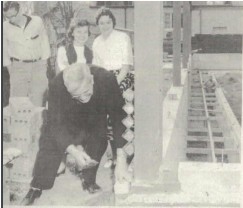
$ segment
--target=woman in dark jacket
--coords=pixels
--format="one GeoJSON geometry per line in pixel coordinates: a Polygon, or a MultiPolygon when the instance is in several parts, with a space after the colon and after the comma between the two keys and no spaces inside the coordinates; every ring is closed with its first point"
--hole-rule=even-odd
{"type": "MultiPolygon", "coordinates": [[[[69,30],[67,35],[69,40],[66,44],[65,46],[61,46],[58,48],[57,59],[57,64],[60,71],[62,71],[70,65],[76,63],[92,64],[93,55],[92,52],[85,44],[87,41],[90,34],[89,29],[89,22],[86,20],[82,20],[77,22],[73,20],[70,25],[69,30]]],[[[58,175],[65,172],[65,158],[64,157],[63,161],[60,166],[58,171],[58,175]]]]}
{"type": "Polygon", "coordinates": [[[85,44],[87,41],[90,34],[89,29],[89,22],[86,20],[82,20],[76,23],[74,19],[70,26],[68,34],[68,37],[70,41],[64,46],[62,46],[58,48],[57,59],[57,64],[60,71],[64,70],[66,67],[74,63],[82,63],[91,64],[92,62],[93,57],[92,52],[85,44]]]}

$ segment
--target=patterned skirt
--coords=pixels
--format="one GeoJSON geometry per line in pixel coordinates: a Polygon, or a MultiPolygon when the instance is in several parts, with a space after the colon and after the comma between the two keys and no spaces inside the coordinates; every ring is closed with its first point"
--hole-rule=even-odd
{"type": "MultiPolygon", "coordinates": [[[[130,88],[133,89],[134,89],[134,74],[130,72],[128,72],[126,76],[122,82],[121,82],[119,86],[122,93],[126,91],[126,90],[130,88]]],[[[119,75],[120,71],[121,70],[113,70],[112,72],[117,76],[119,75]]]]}
{"type": "MultiPolygon", "coordinates": [[[[130,89],[134,90],[134,74],[129,72],[128,72],[126,76],[120,84],[119,86],[122,94],[127,90],[130,89]]],[[[113,133],[112,129],[111,122],[110,118],[108,116],[108,129],[107,136],[108,140],[113,140],[113,133]]],[[[118,76],[120,72],[120,70],[112,70],[114,71],[110,71],[116,75],[114,76],[118,76]]],[[[134,131],[134,128],[131,129],[134,131]]],[[[133,115],[132,116],[133,118],[133,115]]]]}

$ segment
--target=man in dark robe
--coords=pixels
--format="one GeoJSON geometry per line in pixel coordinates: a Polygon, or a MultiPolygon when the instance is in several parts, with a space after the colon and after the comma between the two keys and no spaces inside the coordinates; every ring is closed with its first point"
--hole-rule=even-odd
{"type": "MultiPolygon", "coordinates": [[[[77,165],[81,170],[83,166],[87,166],[95,160],[99,163],[106,150],[107,146],[107,140],[106,136],[107,130],[107,114],[111,118],[115,142],[118,154],[124,158],[125,154],[123,148],[127,141],[121,136],[126,129],[122,122],[126,115],[122,108],[124,103],[115,75],[101,68],[84,64],[73,64],[67,68],[55,77],[50,84],[49,89],[49,95],[47,123],[44,128],[44,132],[40,139],[40,146],[35,163],[33,174],[33,179],[31,183],[31,188],[22,202],[22,205],[30,205],[34,203],[35,199],[41,196],[42,190],[51,189],[54,183],[58,169],[64,155],[67,153],[74,157],[77,165]]],[[[91,193],[95,193],[101,189],[96,183],[96,175],[99,164],[82,170],[81,180],[82,180],[83,189],[91,193]]],[[[117,163],[118,180],[123,177],[122,173],[126,165],[117,163]]]]}

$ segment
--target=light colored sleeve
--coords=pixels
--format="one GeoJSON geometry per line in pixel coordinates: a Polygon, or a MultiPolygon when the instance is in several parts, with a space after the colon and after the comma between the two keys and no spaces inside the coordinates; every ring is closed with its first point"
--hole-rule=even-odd
{"type": "Polygon", "coordinates": [[[6,26],[5,28],[3,24],[3,34],[2,32],[3,36],[3,58],[2,56],[3,60],[3,66],[6,67],[12,64],[11,63],[10,57],[8,51],[8,43],[6,31],[6,26]]]}
{"type": "Polygon", "coordinates": [[[103,66],[100,64],[102,64],[98,54],[97,41],[97,37],[94,41],[92,46],[93,56],[92,64],[98,66],[103,66]]]}
{"type": "Polygon", "coordinates": [[[126,34],[124,33],[123,39],[122,43],[123,41],[122,48],[122,64],[125,65],[133,65],[133,55],[131,42],[130,37],[126,34]]]}
{"type": "Polygon", "coordinates": [[[46,60],[50,57],[51,53],[50,49],[50,45],[46,29],[44,25],[42,20],[40,18],[40,39],[41,55],[42,53],[41,58],[42,60],[46,60]]]}
{"type": "Polygon", "coordinates": [[[57,55],[57,64],[60,71],[64,70],[67,66],[69,66],[68,60],[67,59],[65,47],[62,46],[58,48],[57,55]]]}

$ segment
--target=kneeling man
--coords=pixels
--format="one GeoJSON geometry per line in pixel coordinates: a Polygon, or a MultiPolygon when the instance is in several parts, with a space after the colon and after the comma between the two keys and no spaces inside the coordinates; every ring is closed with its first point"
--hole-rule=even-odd
{"type": "MultiPolygon", "coordinates": [[[[54,183],[58,169],[64,155],[67,153],[74,157],[78,166],[82,169],[82,167],[87,166],[94,161],[100,162],[101,159],[107,148],[107,140],[106,136],[107,128],[107,114],[111,118],[115,142],[118,153],[124,157],[125,154],[122,148],[128,142],[121,137],[126,128],[121,121],[126,116],[122,108],[124,104],[124,100],[122,96],[114,74],[109,72],[104,69],[95,66],[91,66],[84,64],[75,64],[68,67],[54,78],[50,84],[49,89],[49,95],[47,123],[44,129],[44,132],[40,139],[40,146],[35,163],[33,174],[33,179],[31,183],[31,188],[22,202],[23,205],[30,205],[34,203],[35,199],[40,197],[42,190],[51,189],[54,183]]],[[[96,183],[96,176],[99,163],[91,168],[83,169],[81,178],[83,189],[93,194],[101,189],[96,183]]],[[[118,177],[123,177],[122,172],[125,166],[124,164],[117,164],[118,177]]]]}

